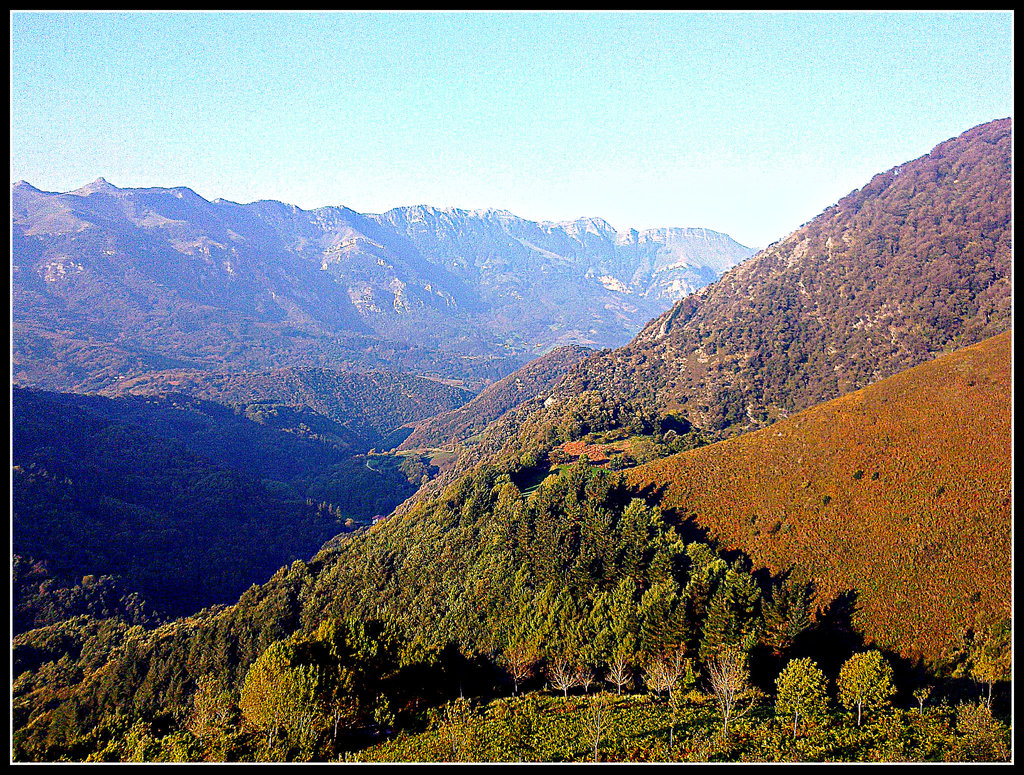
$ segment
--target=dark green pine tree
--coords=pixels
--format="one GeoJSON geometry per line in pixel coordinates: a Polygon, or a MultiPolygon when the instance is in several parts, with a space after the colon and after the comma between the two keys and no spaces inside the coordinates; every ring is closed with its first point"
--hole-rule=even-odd
{"type": "Polygon", "coordinates": [[[746,651],[753,646],[759,609],[760,591],[749,575],[734,567],[727,570],[710,601],[701,631],[700,657],[706,661],[720,652],[727,645],[739,645],[746,651]]]}
{"type": "Polygon", "coordinates": [[[789,574],[773,589],[770,599],[763,601],[762,628],[762,642],[771,649],[775,656],[782,656],[792,645],[796,637],[811,626],[812,619],[814,588],[810,582],[796,575],[789,574]]]}
{"type": "Polygon", "coordinates": [[[674,649],[686,642],[688,633],[686,611],[679,588],[674,579],[667,579],[643,592],[638,608],[638,650],[649,656],[661,654],[667,650],[674,649]]]}

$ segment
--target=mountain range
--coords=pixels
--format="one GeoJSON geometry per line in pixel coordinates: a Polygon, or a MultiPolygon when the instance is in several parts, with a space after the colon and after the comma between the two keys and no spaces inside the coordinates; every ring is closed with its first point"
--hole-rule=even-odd
{"type": "MultiPolygon", "coordinates": [[[[327,475],[307,469],[288,481],[237,475],[200,459],[212,438],[241,460],[245,438],[289,457],[337,454],[341,480],[390,460],[421,486],[413,496],[365,529],[344,531],[225,605],[162,623],[137,625],[139,601],[124,597],[122,616],[60,618],[54,612],[116,608],[110,586],[90,576],[56,591],[27,557],[16,562],[25,620],[40,623],[13,642],[15,758],[208,758],[337,758],[370,745],[386,759],[388,729],[433,730],[459,743],[485,722],[470,703],[553,684],[563,663],[582,676],[610,675],[619,663],[653,698],[616,704],[616,719],[652,712],[661,735],[682,701],[693,738],[664,758],[792,759],[813,748],[819,759],[1003,759],[1005,729],[976,697],[984,684],[1004,697],[1009,677],[1012,503],[1012,125],[1003,118],[974,128],[868,181],[796,231],[647,318],[624,344],[591,351],[619,323],[593,324],[594,308],[616,313],[679,286],[641,256],[641,235],[613,237],[593,220],[550,228],[493,211],[398,210],[382,216],[207,201],[185,190],[124,193],[102,183],[64,196],[24,190],[15,213],[15,381],[97,386],[117,398],[16,392],[31,421],[14,436],[32,455],[18,472],[15,525],[41,503],[55,531],[62,503],[105,506],[120,539],[131,532],[132,511],[144,507],[148,539],[196,524],[187,510],[190,477],[222,516],[267,492],[291,496],[327,475]],[[782,668],[821,665],[821,702],[831,702],[833,679],[845,710],[820,715],[821,734],[779,724],[782,668]],[[891,707],[854,728],[839,669],[867,650],[892,667],[891,707]],[[775,695],[730,735],[723,731],[713,674],[735,650],[758,691],[775,695]],[[88,489],[77,502],[71,464],[99,449],[118,490],[88,489]],[[171,527],[159,518],[158,493],[135,505],[127,496],[174,459],[171,527]],[[691,692],[662,703],[653,669],[670,655],[688,660],[691,692]],[[199,233],[161,204],[166,199],[220,214],[199,233]],[[458,454],[442,475],[406,463],[433,446],[458,454]],[[231,227],[240,212],[260,214],[262,245],[231,227]],[[75,362],[46,363],[46,345],[75,341],[75,362]],[[81,425],[83,453],[65,450],[51,437],[81,425]],[[373,370],[387,352],[419,377],[373,370]],[[356,395],[345,387],[345,367],[372,372],[356,395]],[[371,439],[400,447],[391,454],[354,457],[371,439]],[[471,224],[501,224],[457,247],[471,224]],[[167,421],[177,402],[191,407],[186,424],[167,421]],[[523,366],[545,329],[547,355],[523,366]],[[584,262],[567,245],[603,245],[584,262]],[[458,385],[492,383],[472,400],[458,385]],[[215,482],[236,477],[222,498],[215,482]]],[[[511,735],[572,708],[569,685],[544,712],[512,696],[488,705],[487,717],[511,735]]],[[[623,758],[655,758],[642,735],[625,734],[623,758]]],[[[263,534],[282,530],[278,498],[263,534]]],[[[315,502],[301,524],[318,531],[315,502]]]]}
{"type": "Polygon", "coordinates": [[[563,223],[534,223],[502,211],[406,207],[368,216],[340,206],[307,211],[272,200],[246,204],[204,199],[189,189],[120,189],[101,179],[69,193],[45,193],[22,181],[13,186],[12,290],[13,374],[16,383],[56,389],[99,390],[148,371],[180,368],[259,371],[290,366],[356,370],[388,368],[460,379],[478,388],[559,345],[616,346],[625,343],[646,321],[754,253],[723,234],[699,228],[618,232],[599,218],[563,223]]]}

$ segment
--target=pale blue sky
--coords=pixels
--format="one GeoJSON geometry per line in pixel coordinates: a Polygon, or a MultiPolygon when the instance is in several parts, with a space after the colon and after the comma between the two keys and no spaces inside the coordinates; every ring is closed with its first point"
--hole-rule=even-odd
{"type": "Polygon", "coordinates": [[[387,14],[13,13],[11,17],[11,176],[46,190],[71,190],[102,176],[119,187],[188,186],[208,199],[277,199],[306,208],[342,204],[367,213],[410,204],[505,209],[536,221],[601,216],[620,229],[704,225],[756,248],[780,238],[877,173],[927,152],[937,144],[977,124],[1012,114],[1012,13],[919,14],[405,13],[387,14]]]}

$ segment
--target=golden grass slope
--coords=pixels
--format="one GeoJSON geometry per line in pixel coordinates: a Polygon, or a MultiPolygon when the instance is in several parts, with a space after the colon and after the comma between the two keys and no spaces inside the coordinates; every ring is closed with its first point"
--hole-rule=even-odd
{"type": "Polygon", "coordinates": [[[725,546],[746,552],[756,565],[780,573],[795,564],[804,567],[818,583],[820,604],[847,590],[857,590],[858,608],[854,621],[868,639],[905,654],[940,660],[953,648],[979,615],[1009,613],[1011,582],[1011,331],[902,372],[858,391],[804,411],[764,429],[633,469],[629,480],[639,488],[662,491],[661,507],[695,520],[725,546]]]}

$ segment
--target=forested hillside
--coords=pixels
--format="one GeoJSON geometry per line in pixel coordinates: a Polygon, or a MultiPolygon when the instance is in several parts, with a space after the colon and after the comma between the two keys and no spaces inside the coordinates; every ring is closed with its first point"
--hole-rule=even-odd
{"type": "MultiPolygon", "coordinates": [[[[579,465],[551,478],[528,500],[499,472],[485,469],[460,481],[437,500],[324,551],[309,564],[297,562],[223,611],[205,613],[151,630],[83,618],[27,633],[15,639],[17,757],[46,758],[77,750],[79,756],[130,745],[124,736],[137,718],[149,730],[171,731],[200,756],[206,743],[235,751],[231,755],[278,755],[277,735],[252,734],[248,720],[236,728],[229,712],[212,738],[203,738],[186,720],[199,709],[196,692],[211,685],[244,710],[255,697],[256,671],[273,670],[264,680],[289,681],[292,668],[326,678],[337,666],[342,683],[314,678],[308,711],[314,734],[303,743],[298,725],[282,753],[298,742],[305,757],[350,744],[364,726],[385,713],[392,724],[418,724],[424,708],[463,692],[508,691],[516,659],[527,665],[518,682],[538,686],[541,668],[562,659],[602,670],[619,656],[634,670],[672,645],[697,658],[736,638],[788,648],[762,626],[771,609],[786,617],[789,597],[806,598],[797,582],[755,580],[742,561],[727,562],[697,538],[686,539],[664,524],[657,512],[632,498],[621,475],[579,465]],[[329,733],[331,711],[337,701],[343,733],[340,739],[329,733]],[[68,670],[58,675],[47,664],[64,655],[68,670]]],[[[257,708],[242,713],[255,723],[257,708]]]]}
{"type": "MultiPolygon", "coordinates": [[[[308,563],[298,562],[243,595],[237,605],[149,630],[82,618],[23,634],[15,640],[17,756],[42,759],[69,750],[100,756],[123,757],[141,734],[152,756],[324,757],[353,745],[373,721],[421,730],[425,709],[461,693],[486,696],[560,680],[561,670],[577,671],[584,685],[620,670],[623,685],[653,685],[657,661],[675,654],[706,680],[723,648],[737,647],[749,656],[752,684],[767,692],[786,662],[809,656],[833,675],[873,639],[887,650],[902,697],[936,680],[948,702],[983,682],[1001,686],[1008,674],[1006,627],[1008,335],[1004,334],[758,432],[621,474],[580,462],[556,469],[527,495],[514,484],[522,468],[485,466],[363,534],[333,542],[308,563]],[[273,720],[265,703],[301,678],[302,715],[273,720]],[[224,710],[213,729],[194,726],[215,691],[224,710]],[[716,535],[730,548],[748,544],[755,560],[716,548],[716,535]],[[740,487],[778,494],[778,502],[754,502],[740,487]],[[42,668],[65,653],[72,655],[68,673],[42,668]],[[932,409],[945,406],[950,428],[939,431],[932,409]],[[927,655],[928,663],[901,660],[899,652],[927,655]],[[846,440],[837,450],[829,446],[830,433],[846,440]],[[932,447],[928,430],[946,434],[932,447]]],[[[933,745],[960,746],[958,736],[933,745]]]]}
{"type": "MultiPolygon", "coordinates": [[[[418,730],[427,723],[426,709],[461,694],[488,696],[538,688],[545,680],[569,690],[621,674],[619,692],[642,685],[655,692],[658,660],[685,659],[692,693],[679,713],[712,701],[707,677],[723,648],[737,647],[750,656],[753,685],[767,692],[784,664],[808,654],[833,676],[863,647],[856,614],[844,600],[817,611],[818,586],[798,569],[778,575],[757,573],[742,555],[720,553],[700,532],[668,520],[641,499],[624,476],[579,463],[550,476],[527,498],[500,469],[482,468],[445,489],[442,496],[325,550],[308,563],[296,562],[228,608],[192,616],[153,630],[82,617],[15,638],[15,756],[20,759],[73,758],[325,758],[365,743],[376,724],[418,730]],[[273,708],[295,707],[282,717],[273,708]]],[[[981,650],[999,648],[999,621],[985,631],[958,634],[932,670],[997,682],[982,666],[981,650]]],[[[896,686],[905,696],[936,678],[891,654],[899,669],[896,686]]],[[[970,738],[952,732],[936,716],[928,751],[964,750],[970,738]]],[[[907,753],[924,751],[910,727],[890,727],[907,753]]],[[[946,680],[937,698],[959,700],[973,684],[946,680]]],[[[762,711],[758,735],[774,735],[771,717],[762,711]]],[[[848,725],[841,715],[828,725],[848,725]]],[[[991,756],[975,748],[972,757],[991,756]]]]}
{"type": "Polygon", "coordinates": [[[597,431],[640,424],[655,430],[668,418],[716,438],[763,426],[794,412],[860,388],[954,348],[972,344],[1009,328],[1011,317],[1011,141],[1009,118],[982,125],[937,146],[927,155],[880,174],[797,231],[725,274],[720,281],[685,299],[645,327],[629,346],[597,354],[572,370],[543,405],[528,406],[515,446],[544,448],[597,431]]]}
{"type": "Polygon", "coordinates": [[[265,581],[283,564],[312,555],[327,539],[384,515],[415,491],[428,467],[415,459],[386,458],[372,467],[361,454],[382,435],[363,436],[356,432],[383,414],[381,405],[354,428],[300,406],[248,403],[234,408],[182,395],[110,398],[14,389],[12,409],[13,547],[16,555],[45,564],[54,584],[72,587],[84,576],[118,576],[119,582],[164,614],[183,615],[211,603],[231,603],[247,586],[265,581]]]}
{"type": "Polygon", "coordinates": [[[263,373],[241,372],[217,373],[177,370],[154,372],[120,381],[104,392],[110,395],[147,395],[181,394],[240,409],[248,416],[281,427],[298,427],[299,421],[328,428],[326,432],[333,441],[351,446],[356,451],[363,452],[371,448],[392,448],[397,442],[387,441],[401,426],[455,410],[473,398],[472,392],[442,382],[399,372],[346,372],[291,367],[263,373]]]}
{"type": "Polygon", "coordinates": [[[561,347],[525,365],[512,374],[489,386],[463,406],[412,424],[412,431],[398,449],[413,449],[446,445],[455,446],[481,431],[490,423],[521,404],[554,387],[570,368],[591,354],[590,350],[576,346],[561,347]]]}

